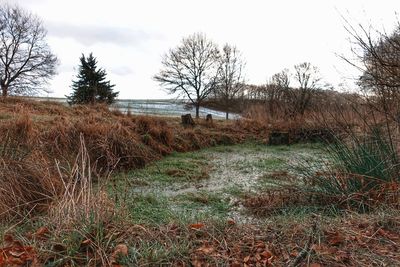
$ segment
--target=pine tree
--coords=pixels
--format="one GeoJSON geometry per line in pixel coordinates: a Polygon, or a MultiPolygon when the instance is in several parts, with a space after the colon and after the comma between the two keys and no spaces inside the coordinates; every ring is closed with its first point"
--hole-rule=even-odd
{"type": "Polygon", "coordinates": [[[87,59],[83,53],[80,59],[81,64],[79,67],[79,73],[77,76],[77,80],[72,81],[72,87],[73,91],[71,95],[66,97],[69,104],[88,104],[101,103],[112,104],[115,100],[119,93],[120,92],[113,92],[113,88],[115,85],[110,84],[110,81],[106,81],[106,71],[102,68],[97,69],[97,61],[91,52],[87,59]]]}

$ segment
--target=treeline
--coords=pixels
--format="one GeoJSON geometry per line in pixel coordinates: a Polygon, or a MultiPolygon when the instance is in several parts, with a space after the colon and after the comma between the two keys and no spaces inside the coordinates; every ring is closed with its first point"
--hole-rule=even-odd
{"type": "Polygon", "coordinates": [[[251,117],[251,114],[247,114],[252,108],[256,107],[264,112],[269,119],[284,118],[295,118],[303,115],[308,111],[320,111],[322,107],[324,111],[333,111],[339,107],[343,107],[350,108],[350,105],[362,102],[357,93],[349,93],[339,92],[334,90],[318,89],[308,92],[306,98],[302,98],[300,89],[292,87],[286,88],[282,88],[269,84],[261,85],[245,85],[243,91],[235,98],[230,100],[230,105],[225,108],[218,96],[212,96],[204,101],[203,106],[228,113],[244,114],[251,117]],[[307,101],[302,100],[307,99],[307,101]]]}
{"type": "Polygon", "coordinates": [[[329,84],[323,81],[317,67],[309,63],[305,62],[294,66],[294,72],[287,69],[275,74],[269,79],[267,83],[261,85],[245,84],[242,86],[240,91],[234,98],[229,99],[229,103],[217,93],[213,94],[204,102],[204,106],[209,107],[230,113],[245,113],[255,107],[262,111],[269,119],[282,118],[297,118],[304,115],[308,111],[318,111],[323,107],[324,111],[333,111],[339,106],[348,108],[351,104],[360,102],[359,96],[354,93],[351,94],[337,91],[329,84]]]}
{"type": "Polygon", "coordinates": [[[245,68],[246,64],[241,53],[234,45],[226,44],[220,49],[218,45],[201,33],[196,33],[182,39],[181,44],[167,52],[162,59],[162,69],[153,77],[160,85],[170,93],[187,99],[196,109],[196,117],[199,117],[199,106],[206,106],[226,112],[226,120],[231,112],[241,112],[254,103],[263,103],[268,106],[269,116],[283,115],[292,117],[301,116],[318,102],[323,103],[324,99],[338,94],[332,92],[332,88],[328,83],[324,82],[317,67],[308,62],[301,63],[294,66],[293,70],[285,69],[271,77],[265,85],[247,85],[245,75],[245,68]]]}

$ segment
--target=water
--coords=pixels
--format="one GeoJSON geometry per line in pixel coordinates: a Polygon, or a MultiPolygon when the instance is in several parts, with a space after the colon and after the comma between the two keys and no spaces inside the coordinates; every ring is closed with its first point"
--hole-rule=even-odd
{"type": "MultiPolygon", "coordinates": [[[[129,111],[130,113],[135,114],[153,115],[168,116],[172,116],[174,117],[189,113],[193,116],[195,116],[195,108],[188,106],[185,102],[177,100],[119,100],[112,106],[115,108],[125,113],[129,111]]],[[[199,111],[200,113],[200,117],[204,117],[208,114],[211,114],[215,118],[225,118],[225,114],[226,113],[207,108],[201,107],[199,111]]],[[[236,119],[240,117],[238,114],[230,114],[230,119],[236,119]]]]}
{"type": "MultiPolygon", "coordinates": [[[[117,100],[116,103],[111,105],[111,109],[116,109],[124,113],[128,113],[140,115],[148,115],[165,116],[178,117],[184,114],[190,113],[194,118],[195,114],[195,107],[188,107],[187,102],[180,100],[153,100],[147,99],[142,100],[130,99],[128,100],[117,100]]],[[[225,118],[225,112],[217,111],[212,109],[201,107],[200,110],[200,117],[204,117],[208,114],[210,114],[215,118],[221,119],[225,118]]],[[[67,103],[65,98],[34,98],[43,101],[54,101],[63,103],[67,103]]],[[[236,119],[240,118],[240,114],[229,114],[229,119],[236,119]]]]}

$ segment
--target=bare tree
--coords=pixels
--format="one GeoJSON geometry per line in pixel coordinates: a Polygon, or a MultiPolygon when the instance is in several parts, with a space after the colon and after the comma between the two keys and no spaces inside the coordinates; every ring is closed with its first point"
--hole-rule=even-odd
{"type": "Polygon", "coordinates": [[[318,68],[314,66],[307,62],[305,62],[294,66],[295,71],[294,76],[295,81],[299,84],[297,90],[291,90],[289,91],[291,95],[293,112],[292,114],[298,114],[303,115],[305,111],[309,106],[314,92],[322,87],[320,83],[321,79],[318,68]]]}
{"type": "Polygon", "coordinates": [[[220,61],[220,66],[221,68],[219,80],[219,85],[217,88],[217,94],[221,101],[222,101],[223,107],[226,113],[226,119],[228,120],[229,116],[229,112],[234,101],[240,94],[244,89],[245,85],[245,81],[243,73],[243,70],[245,66],[245,63],[242,58],[241,54],[237,48],[228,44],[225,44],[222,50],[220,61]]]}
{"type": "Polygon", "coordinates": [[[369,106],[386,117],[386,121],[391,120],[397,122],[400,126],[400,30],[400,22],[398,21],[394,31],[390,34],[382,30],[378,30],[372,26],[367,27],[360,24],[353,26],[346,20],[346,29],[350,36],[352,47],[352,57],[341,57],[346,61],[358,69],[361,73],[358,80],[358,84],[364,92],[369,106]]]}
{"type": "Polygon", "coordinates": [[[163,69],[153,78],[170,93],[182,96],[187,97],[196,109],[196,118],[199,118],[199,109],[202,102],[215,88],[218,82],[218,74],[220,70],[219,63],[219,51],[217,45],[213,42],[207,39],[205,35],[201,33],[196,33],[183,39],[181,44],[167,53],[162,60],[163,69]]]}
{"type": "Polygon", "coordinates": [[[284,90],[289,88],[290,84],[290,74],[288,69],[285,69],[280,72],[273,75],[270,82],[276,85],[281,89],[284,90]]]}
{"type": "Polygon", "coordinates": [[[342,56],[343,59],[363,73],[359,78],[359,84],[363,89],[373,91],[379,89],[377,88],[388,90],[394,89],[396,90],[400,89],[400,21],[392,34],[389,34],[384,31],[377,30],[371,26],[367,27],[360,24],[356,26],[351,25],[349,21],[345,20],[346,25],[345,28],[350,36],[352,45],[351,49],[353,57],[351,58],[342,56]]]}
{"type": "Polygon", "coordinates": [[[58,63],[57,57],[53,55],[45,39],[47,33],[43,26],[42,21],[36,16],[24,10],[17,6],[4,5],[0,7],[0,83],[3,97],[12,94],[24,94],[29,95],[37,93],[42,90],[44,90],[42,86],[56,73],[55,70],[58,63]]]}
{"type": "Polygon", "coordinates": [[[267,85],[266,84],[267,103],[269,110],[271,116],[274,117],[278,109],[285,109],[286,107],[284,99],[290,89],[290,75],[288,69],[285,69],[280,72],[273,75],[267,85]]]}

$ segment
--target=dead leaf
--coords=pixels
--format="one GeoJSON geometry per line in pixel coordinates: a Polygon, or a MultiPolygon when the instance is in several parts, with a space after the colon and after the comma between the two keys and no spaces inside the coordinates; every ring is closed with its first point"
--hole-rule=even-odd
{"type": "Polygon", "coordinates": [[[243,259],[244,264],[245,263],[249,262],[251,256],[249,255],[247,256],[243,259]]]}
{"type": "Polygon", "coordinates": [[[267,251],[265,251],[260,254],[263,258],[270,259],[268,258],[272,257],[272,253],[266,250],[267,251]]]}
{"type": "Polygon", "coordinates": [[[214,252],[215,249],[211,246],[203,246],[197,249],[198,252],[201,252],[205,254],[212,254],[210,253],[214,252]]]}
{"type": "Polygon", "coordinates": [[[235,220],[234,220],[230,218],[227,220],[227,224],[230,225],[235,225],[236,224],[235,220]]]}
{"type": "Polygon", "coordinates": [[[204,227],[206,225],[202,223],[194,223],[196,224],[191,224],[188,226],[192,229],[200,229],[204,227]]]}
{"type": "Polygon", "coordinates": [[[119,263],[117,261],[118,257],[125,256],[129,255],[128,254],[128,249],[127,245],[123,244],[118,244],[115,248],[113,253],[112,254],[110,258],[110,263],[111,261],[112,266],[119,266],[119,263]]]}
{"type": "Polygon", "coordinates": [[[48,238],[50,233],[49,229],[46,227],[41,227],[35,232],[34,236],[39,239],[44,240],[48,238]]]}
{"type": "Polygon", "coordinates": [[[112,253],[116,256],[120,255],[121,256],[127,256],[128,254],[128,246],[124,244],[118,244],[115,248],[114,253],[112,253]]]}
{"type": "Polygon", "coordinates": [[[4,242],[7,244],[5,245],[9,245],[13,243],[14,241],[14,240],[13,236],[9,234],[5,234],[3,240],[4,238],[4,242]]]}
{"type": "Polygon", "coordinates": [[[342,243],[344,242],[344,237],[338,232],[326,232],[325,234],[327,235],[328,243],[332,246],[337,246],[342,243]]]}
{"type": "Polygon", "coordinates": [[[81,247],[84,247],[90,245],[91,241],[90,239],[87,239],[83,241],[82,240],[81,247]]]}

